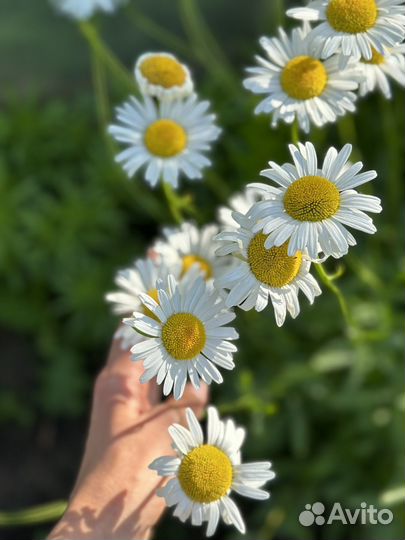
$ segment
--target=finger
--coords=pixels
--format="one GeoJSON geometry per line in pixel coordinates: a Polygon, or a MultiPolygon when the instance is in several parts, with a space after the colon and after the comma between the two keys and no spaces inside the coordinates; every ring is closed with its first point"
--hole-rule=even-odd
{"type": "Polygon", "coordinates": [[[196,390],[191,384],[187,384],[183,395],[181,399],[177,400],[170,398],[163,402],[157,405],[141,419],[142,424],[149,423],[153,423],[159,430],[166,431],[169,426],[174,423],[186,423],[186,410],[189,406],[195,413],[200,418],[207,404],[209,395],[208,385],[202,382],[200,389],[196,390]]]}
{"type": "Polygon", "coordinates": [[[209,386],[202,382],[200,388],[196,390],[190,383],[186,385],[184,393],[180,400],[176,400],[171,396],[165,403],[166,407],[180,410],[181,415],[185,416],[185,408],[189,407],[192,408],[197,417],[201,417],[202,414],[209,400],[209,386]]]}
{"type": "Polygon", "coordinates": [[[135,362],[132,359],[131,352],[121,349],[121,340],[114,339],[111,346],[106,365],[107,371],[110,375],[117,375],[128,376],[134,383],[131,387],[137,400],[138,408],[142,413],[160,401],[161,393],[154,380],[141,384],[140,379],[144,371],[143,364],[141,361],[135,362]]]}

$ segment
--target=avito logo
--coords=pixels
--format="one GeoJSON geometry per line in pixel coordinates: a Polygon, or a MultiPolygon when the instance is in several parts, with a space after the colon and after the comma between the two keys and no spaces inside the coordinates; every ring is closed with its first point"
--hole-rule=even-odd
{"type": "Polygon", "coordinates": [[[306,526],[331,524],[335,522],[339,522],[345,525],[352,525],[358,523],[365,525],[371,525],[380,524],[385,525],[391,523],[393,519],[393,513],[388,509],[379,509],[362,501],[360,508],[353,509],[343,508],[339,502],[335,502],[329,514],[325,516],[325,507],[323,503],[319,502],[305,505],[305,509],[299,515],[298,519],[301,525],[306,526]]]}

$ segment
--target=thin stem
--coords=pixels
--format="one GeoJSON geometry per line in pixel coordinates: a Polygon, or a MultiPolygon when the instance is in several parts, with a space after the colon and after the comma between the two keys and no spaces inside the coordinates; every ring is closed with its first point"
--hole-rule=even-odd
{"type": "Polygon", "coordinates": [[[291,142],[296,145],[300,142],[299,127],[298,121],[296,117],[295,119],[291,125],[291,142]]]}
{"type": "Polygon", "coordinates": [[[348,328],[349,329],[353,327],[353,322],[344,296],[342,292],[335,282],[341,273],[338,270],[334,275],[329,275],[321,263],[318,263],[314,265],[317,272],[321,280],[325,285],[328,288],[334,293],[337,298],[343,317],[348,328]]]}
{"type": "Polygon", "coordinates": [[[99,57],[91,50],[92,71],[93,83],[95,89],[96,99],[96,106],[101,130],[104,132],[105,126],[107,125],[109,117],[109,105],[107,88],[104,68],[100,61],[99,57]]]}
{"type": "Polygon", "coordinates": [[[135,83],[133,78],[124,66],[113,53],[105,44],[100,37],[97,30],[94,25],[87,21],[81,21],[79,25],[80,30],[94,53],[117,80],[119,80],[126,90],[132,92],[136,91],[135,83]]]}
{"type": "Polygon", "coordinates": [[[168,205],[170,211],[174,220],[180,225],[183,221],[176,194],[172,186],[167,182],[162,182],[164,192],[168,205]]]}
{"type": "Polygon", "coordinates": [[[194,56],[187,44],[173,33],[160,25],[157,22],[150,18],[137,8],[132,3],[127,6],[128,17],[136,27],[140,31],[147,35],[161,44],[189,58],[194,58],[194,56]]]}
{"type": "Polygon", "coordinates": [[[274,0],[273,2],[275,14],[275,17],[277,26],[283,26],[285,19],[285,11],[284,0],[274,0]]]}
{"type": "Polygon", "coordinates": [[[0,512],[0,526],[4,527],[38,524],[57,520],[62,516],[66,509],[67,505],[67,501],[56,501],[46,504],[32,507],[17,511],[9,512],[0,512]]]}
{"type": "Polygon", "coordinates": [[[353,150],[352,154],[351,159],[355,161],[359,161],[363,158],[357,144],[358,139],[356,126],[354,118],[351,114],[347,114],[337,122],[337,128],[340,142],[342,146],[349,142],[353,145],[353,150]]]}
{"type": "Polygon", "coordinates": [[[232,68],[218,43],[210,31],[201,14],[196,0],[178,0],[180,12],[184,28],[194,49],[195,54],[211,75],[221,84],[227,87],[229,93],[235,94],[241,85],[237,81],[232,68]]]}
{"type": "Polygon", "coordinates": [[[403,109],[398,111],[401,103],[393,103],[385,98],[381,95],[379,99],[381,127],[386,145],[385,153],[387,166],[384,175],[387,192],[387,203],[393,216],[399,216],[403,198],[403,183],[398,181],[401,175],[402,139],[396,135],[401,128],[397,123],[397,118],[403,118],[403,109]]]}

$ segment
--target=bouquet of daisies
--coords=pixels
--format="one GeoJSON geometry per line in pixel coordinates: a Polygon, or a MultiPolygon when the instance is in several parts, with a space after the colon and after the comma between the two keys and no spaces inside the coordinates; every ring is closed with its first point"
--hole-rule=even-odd
{"type": "MultiPolygon", "coordinates": [[[[377,231],[371,215],[382,211],[380,198],[362,193],[362,186],[378,177],[375,171],[364,170],[363,162],[351,162],[352,148],[349,140],[341,149],[330,147],[323,156],[308,139],[312,126],[321,127],[355,111],[358,98],[378,88],[389,98],[391,79],[405,87],[405,8],[403,0],[314,0],[305,6],[288,10],[286,14],[301,23],[289,32],[280,28],[276,36],[260,38],[262,54],[256,57],[256,66],[248,68],[243,87],[261,97],[254,113],[270,115],[273,129],[282,121],[292,126],[288,163],[270,162],[260,173],[264,181],[247,184],[245,190],[232,196],[227,207],[219,208],[217,223],[200,226],[183,220],[175,204],[180,179],[203,180],[204,170],[212,165],[208,153],[222,132],[208,102],[198,97],[190,68],[169,52],[152,52],[140,55],[133,71],[139,95],[130,97],[116,109],[116,120],[107,131],[122,148],[115,157],[129,178],[139,175],[153,188],[162,183],[178,226],[163,229],[160,237],[153,240],[147,252],[130,267],[116,273],[116,290],[105,296],[123,322],[115,336],[136,362],[143,362],[142,383],[155,378],[166,396],[172,393],[180,401],[188,381],[198,390],[201,384],[223,384],[227,371],[235,369],[238,334],[232,325],[238,311],[273,309],[276,325],[282,328],[287,316],[298,317],[303,296],[311,305],[322,292],[313,270],[330,290],[338,290],[321,264],[328,258],[341,259],[364,233],[373,234],[377,231]],[[300,129],[308,140],[299,142],[300,129]]],[[[269,493],[261,488],[274,477],[270,462],[243,463],[240,453],[246,431],[231,420],[220,420],[216,407],[209,407],[206,436],[192,410],[187,411],[188,426],[172,425],[170,429],[175,455],[157,457],[150,467],[159,475],[170,479],[158,493],[181,521],[191,520],[192,525],[207,524],[207,536],[214,534],[220,518],[244,533],[246,525],[231,495],[235,493],[258,500],[268,499],[269,493]]],[[[121,3],[117,0],[93,0],[85,3],[74,0],[54,0],[62,12],[84,21],[98,9],[111,12],[121,3]]],[[[343,315],[347,315],[343,298],[339,297],[343,315]]]]}

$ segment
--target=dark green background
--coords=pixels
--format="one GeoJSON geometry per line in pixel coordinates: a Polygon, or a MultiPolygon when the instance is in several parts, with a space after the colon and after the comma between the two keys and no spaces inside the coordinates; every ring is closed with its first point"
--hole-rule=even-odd
{"type": "MultiPolygon", "coordinates": [[[[163,225],[172,222],[160,189],[151,191],[140,177],[130,183],[116,167],[98,120],[91,80],[88,49],[74,22],[55,15],[45,0],[0,0],[0,366],[0,510],[10,510],[68,497],[80,460],[87,424],[92,381],[103,364],[116,322],[102,296],[113,287],[114,272],[142,254],[163,225]]],[[[273,312],[238,314],[237,324],[241,335],[235,370],[227,374],[223,385],[213,388],[213,401],[223,410],[249,429],[244,459],[271,459],[277,474],[269,503],[256,503],[238,498],[248,525],[247,539],[391,540],[402,537],[405,524],[403,497],[386,496],[389,491],[403,487],[404,425],[403,323],[400,313],[403,301],[403,92],[397,87],[391,103],[376,94],[360,101],[353,125],[350,119],[311,133],[321,155],[330,144],[352,142],[368,169],[378,169],[379,179],[362,190],[382,197],[384,212],[375,218],[379,233],[372,237],[356,232],[359,245],[342,261],[346,270],[339,282],[360,332],[347,332],[335,297],[327,289],[311,309],[302,298],[302,314],[293,322],[290,318],[281,330],[275,327],[273,312]],[[396,514],[391,526],[302,528],[296,519],[305,504],[320,500],[329,508],[336,501],[351,509],[363,502],[389,508],[396,514]]],[[[185,42],[200,94],[211,99],[225,133],[214,151],[214,167],[206,172],[205,182],[196,186],[183,181],[181,193],[190,193],[200,211],[196,217],[201,224],[214,219],[216,209],[233,192],[255,179],[268,160],[286,161],[289,130],[283,125],[276,131],[270,129],[266,117],[254,117],[252,111],[257,100],[240,87],[244,67],[251,64],[260,34],[272,35],[282,19],[282,1],[200,0],[203,15],[234,72],[234,87],[218,68],[211,70],[202,47],[186,40],[193,31],[176,2],[131,0],[132,7],[167,28],[185,42]]],[[[122,10],[119,14],[96,20],[103,36],[128,69],[141,51],[166,49],[137,13],[122,10]]],[[[183,526],[167,516],[156,534],[156,539],[177,540],[202,537],[202,531],[183,526]]],[[[45,525],[27,529],[0,529],[1,539],[43,538],[49,529],[45,525]]],[[[115,105],[126,96],[126,91],[109,77],[110,104],[115,105]]],[[[236,539],[240,536],[231,528],[219,527],[217,538],[236,539]]],[[[332,272],[338,264],[331,260],[326,266],[332,272]]]]}

